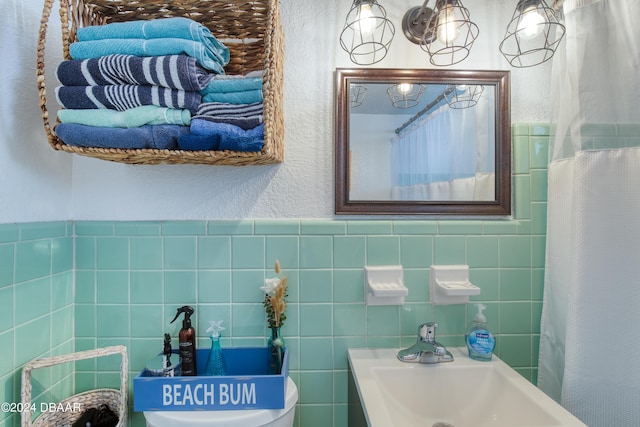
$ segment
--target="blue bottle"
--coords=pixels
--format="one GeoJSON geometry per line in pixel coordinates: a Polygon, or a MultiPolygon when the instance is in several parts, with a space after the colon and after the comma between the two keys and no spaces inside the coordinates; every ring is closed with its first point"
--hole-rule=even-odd
{"type": "Polygon", "coordinates": [[[484,361],[490,361],[496,345],[496,341],[494,336],[488,329],[486,324],[487,322],[483,312],[486,307],[484,304],[476,304],[478,310],[473,322],[469,326],[467,333],[465,337],[468,350],[469,357],[475,360],[484,361]]]}
{"type": "Polygon", "coordinates": [[[223,376],[227,375],[226,366],[223,353],[220,344],[220,331],[225,329],[221,326],[222,320],[218,322],[210,321],[210,326],[207,330],[207,332],[211,332],[210,339],[211,337],[211,348],[205,372],[207,376],[223,376]]]}

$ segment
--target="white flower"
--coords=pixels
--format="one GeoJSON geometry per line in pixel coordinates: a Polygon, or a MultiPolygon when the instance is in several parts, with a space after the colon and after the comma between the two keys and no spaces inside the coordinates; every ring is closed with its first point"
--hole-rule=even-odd
{"type": "Polygon", "coordinates": [[[278,278],[266,278],[264,282],[264,285],[259,288],[265,292],[265,294],[271,294],[278,287],[280,283],[280,279],[278,278]]]}
{"type": "Polygon", "coordinates": [[[218,336],[220,331],[225,330],[225,328],[221,326],[223,320],[221,320],[217,322],[213,321],[209,321],[210,325],[206,332],[208,332],[206,333],[212,332],[213,335],[217,337],[218,336]]]}
{"type": "Polygon", "coordinates": [[[217,322],[212,321],[214,320],[209,320],[209,329],[207,329],[207,332],[211,332],[216,333],[220,331],[224,331],[224,329],[222,326],[222,320],[218,320],[217,322]]]}

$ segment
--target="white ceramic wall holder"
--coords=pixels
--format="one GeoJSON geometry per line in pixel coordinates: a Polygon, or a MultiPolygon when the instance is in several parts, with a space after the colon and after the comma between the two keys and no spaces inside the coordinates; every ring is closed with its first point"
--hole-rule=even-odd
{"type": "Polygon", "coordinates": [[[404,286],[403,271],[402,266],[398,265],[396,266],[365,266],[365,283],[366,305],[403,305],[405,297],[408,295],[408,289],[404,286]]]}
{"type": "Polygon", "coordinates": [[[469,269],[468,265],[432,265],[430,271],[430,292],[432,304],[436,305],[459,304],[465,304],[469,302],[469,296],[480,295],[480,288],[470,283],[469,278],[469,269]]]}

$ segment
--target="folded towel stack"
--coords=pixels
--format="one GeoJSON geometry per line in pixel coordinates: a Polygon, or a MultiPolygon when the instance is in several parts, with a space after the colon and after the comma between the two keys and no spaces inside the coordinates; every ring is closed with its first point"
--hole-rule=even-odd
{"type": "Polygon", "coordinates": [[[260,151],[264,142],[263,106],[262,102],[250,104],[232,104],[211,102],[201,104],[196,113],[191,119],[190,133],[183,135],[179,138],[178,145],[182,150],[226,150],[242,152],[253,152],[260,151]]]}
{"type": "Polygon", "coordinates": [[[202,102],[191,121],[191,133],[180,137],[178,144],[181,149],[188,150],[227,150],[243,152],[252,152],[261,150],[264,140],[263,111],[262,70],[242,75],[215,75],[201,92],[202,102]]]}
{"type": "Polygon", "coordinates": [[[229,61],[229,51],[206,27],[188,18],[175,17],[150,20],[115,23],[79,28],[77,35],[78,41],[70,45],[71,60],[64,61],[57,67],[57,77],[62,85],[55,89],[57,100],[64,109],[57,114],[61,123],[55,128],[58,136],[69,145],[122,148],[140,148],[210,150],[260,151],[263,143],[262,72],[253,72],[243,76],[226,76],[223,68],[229,61]],[[193,127],[194,120],[204,122],[193,127]]]}

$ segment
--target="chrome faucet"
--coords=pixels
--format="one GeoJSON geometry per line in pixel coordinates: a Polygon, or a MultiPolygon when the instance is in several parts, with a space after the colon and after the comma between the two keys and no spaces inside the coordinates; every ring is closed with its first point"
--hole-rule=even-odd
{"type": "Polygon", "coordinates": [[[431,322],[420,325],[418,338],[416,343],[410,347],[399,351],[397,355],[398,359],[403,362],[422,363],[436,363],[453,361],[453,355],[441,344],[435,341],[435,330],[438,324],[431,322]]]}

